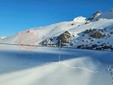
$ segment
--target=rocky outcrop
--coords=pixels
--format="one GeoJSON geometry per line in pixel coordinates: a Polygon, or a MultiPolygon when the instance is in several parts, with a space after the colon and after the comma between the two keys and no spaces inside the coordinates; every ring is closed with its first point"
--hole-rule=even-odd
{"type": "Polygon", "coordinates": [[[65,32],[58,36],[51,38],[46,39],[40,43],[42,46],[56,46],[54,47],[58,46],[59,47],[66,46],[66,43],[69,43],[71,36],[71,34],[67,31],[65,31],[65,32]]]}
{"type": "Polygon", "coordinates": [[[69,43],[69,42],[71,35],[68,31],[65,31],[63,34],[59,35],[57,39],[60,40],[61,40],[61,42],[65,43],[69,43]]]}
{"type": "Polygon", "coordinates": [[[113,52],[113,46],[112,45],[103,43],[104,44],[96,45],[98,44],[88,45],[80,45],[76,47],[79,49],[85,49],[98,50],[112,50],[113,52]]]}
{"type": "Polygon", "coordinates": [[[100,11],[96,11],[98,12],[93,13],[91,17],[88,18],[88,20],[93,20],[97,17],[103,13],[100,11]]]}
{"type": "Polygon", "coordinates": [[[104,37],[104,32],[101,31],[103,30],[97,29],[91,29],[87,30],[83,33],[90,35],[90,37],[95,38],[100,38],[104,37]]]}
{"type": "Polygon", "coordinates": [[[65,32],[58,36],[57,38],[58,42],[57,41],[57,46],[61,48],[62,46],[66,46],[66,43],[69,43],[71,36],[71,34],[67,31],[65,31],[65,32]]]}
{"type": "Polygon", "coordinates": [[[102,32],[98,30],[96,31],[90,35],[92,36],[90,37],[97,38],[102,38],[104,36],[102,32]]]}
{"type": "Polygon", "coordinates": [[[76,43],[77,41],[76,45],[77,43],[76,47],[80,49],[84,49],[99,50],[112,50],[113,52],[113,45],[111,41],[110,42],[110,38],[112,41],[113,31],[112,26],[108,26],[110,27],[106,27],[102,29],[97,28],[93,29],[89,29],[79,34],[80,37],[78,37],[76,43]]]}

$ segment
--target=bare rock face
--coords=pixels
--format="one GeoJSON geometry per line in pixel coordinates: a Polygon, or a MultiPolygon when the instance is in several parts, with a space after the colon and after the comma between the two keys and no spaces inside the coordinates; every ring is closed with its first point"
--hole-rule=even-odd
{"type": "Polygon", "coordinates": [[[83,33],[88,34],[89,34],[93,33],[93,29],[88,29],[90,30],[87,30],[83,33]]]}
{"type": "Polygon", "coordinates": [[[86,30],[84,33],[89,35],[94,38],[101,38],[105,35],[104,34],[101,30],[97,29],[88,29],[90,30],[86,30]]]}
{"type": "Polygon", "coordinates": [[[58,35],[58,40],[61,40],[61,42],[66,43],[68,43],[70,39],[71,35],[68,31],[65,31],[64,33],[59,36],[58,35]]]}
{"type": "Polygon", "coordinates": [[[96,31],[90,35],[92,36],[90,37],[97,38],[102,38],[103,36],[102,32],[98,30],[96,31]]]}
{"type": "Polygon", "coordinates": [[[102,14],[102,12],[100,11],[98,11],[94,13],[93,16],[96,17],[102,14]]]}

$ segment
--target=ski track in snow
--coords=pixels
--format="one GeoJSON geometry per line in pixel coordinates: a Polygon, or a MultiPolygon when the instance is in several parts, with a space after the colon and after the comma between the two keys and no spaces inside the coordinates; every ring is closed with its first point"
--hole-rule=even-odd
{"type": "Polygon", "coordinates": [[[72,66],[64,62],[58,62],[60,63],[71,69],[80,69],[85,70],[92,73],[97,73],[99,71],[95,71],[82,67],[78,67],[72,66]]]}

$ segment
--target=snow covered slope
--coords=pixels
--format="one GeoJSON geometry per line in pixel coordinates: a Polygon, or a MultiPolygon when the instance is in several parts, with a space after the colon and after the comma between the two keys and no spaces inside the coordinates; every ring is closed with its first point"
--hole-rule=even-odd
{"type": "Polygon", "coordinates": [[[72,29],[70,28],[74,28],[82,24],[84,24],[84,20],[83,22],[79,22],[72,21],[68,22],[63,22],[47,26],[38,28],[34,28],[30,29],[27,30],[16,34],[17,35],[10,36],[2,40],[1,42],[5,43],[20,44],[31,44],[35,45],[44,40],[45,39],[55,36],[56,36],[66,31],[67,30],[72,29]],[[29,42],[30,40],[34,42],[29,42]],[[28,42],[30,43],[27,43],[28,42]]]}
{"type": "Polygon", "coordinates": [[[24,52],[20,50],[17,49],[20,47],[16,46],[10,46],[4,45],[4,49],[5,47],[6,49],[2,50],[2,45],[0,45],[0,68],[3,68],[1,69],[0,70],[0,85],[112,85],[113,79],[112,81],[113,73],[113,59],[112,57],[113,53],[111,52],[91,51],[85,50],[69,49],[65,49],[63,48],[59,50],[59,48],[47,48],[39,47],[37,50],[28,52],[24,52]],[[61,57],[60,62],[59,61],[59,56],[61,57]],[[6,50],[7,48],[10,50],[6,50]]]}
{"type": "Polygon", "coordinates": [[[112,9],[110,10],[109,10],[101,14],[98,18],[102,18],[113,19],[113,9],[112,9]]]}
{"type": "MultiPolygon", "coordinates": [[[[92,48],[92,46],[96,44],[97,46],[98,47],[99,47],[104,44],[105,48],[107,44],[107,49],[111,49],[112,51],[113,47],[113,40],[112,42],[113,38],[113,33],[112,35],[113,29],[113,19],[99,19],[101,20],[91,22],[84,24],[81,25],[77,27],[74,27],[68,30],[69,34],[70,32],[71,37],[69,37],[70,41],[69,42],[65,44],[65,46],[70,47],[79,48],[77,47],[84,45],[82,46],[86,46],[83,48],[89,47],[87,48],[91,47],[90,49],[98,49],[95,47],[96,48],[92,48]]],[[[57,42],[55,41],[59,38],[57,37],[62,37],[61,35],[60,36],[53,38],[52,39],[54,40],[49,39],[51,40],[46,40],[43,42],[47,42],[47,45],[51,43],[52,41],[52,43],[57,42]]],[[[65,36],[63,37],[64,39],[65,37],[65,36]]],[[[103,46],[102,50],[104,48],[103,46]]],[[[63,40],[62,38],[60,39],[63,40]]],[[[64,35],[63,33],[62,35],[64,35]]]]}
{"type": "Polygon", "coordinates": [[[68,30],[71,32],[73,32],[76,37],[75,37],[73,41],[75,42],[73,43],[77,46],[78,45],[91,45],[95,44],[99,45],[104,43],[108,44],[113,45],[113,34],[112,36],[113,29],[112,31],[113,27],[113,19],[101,19],[101,20],[89,23],[89,24],[78,27],[77,27],[74,29],[68,30]],[[99,38],[99,33],[101,35],[99,38]]]}

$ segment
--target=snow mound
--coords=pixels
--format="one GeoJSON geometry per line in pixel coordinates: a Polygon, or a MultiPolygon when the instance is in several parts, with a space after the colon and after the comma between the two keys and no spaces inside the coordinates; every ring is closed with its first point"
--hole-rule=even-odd
{"type": "Polygon", "coordinates": [[[75,17],[73,21],[76,22],[86,22],[86,18],[81,16],[80,16],[76,18],[75,17]]]}

